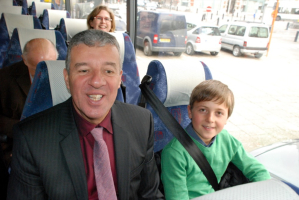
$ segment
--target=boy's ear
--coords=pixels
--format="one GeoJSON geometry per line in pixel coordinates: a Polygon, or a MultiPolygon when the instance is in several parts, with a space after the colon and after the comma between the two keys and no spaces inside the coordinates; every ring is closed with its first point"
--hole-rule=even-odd
{"type": "Polygon", "coordinates": [[[188,114],[189,118],[192,119],[192,114],[190,105],[187,106],[188,114]]]}

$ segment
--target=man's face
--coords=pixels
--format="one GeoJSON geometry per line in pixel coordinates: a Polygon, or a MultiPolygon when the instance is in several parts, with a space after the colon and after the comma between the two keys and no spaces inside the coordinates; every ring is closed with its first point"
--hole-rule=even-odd
{"type": "Polygon", "coordinates": [[[77,112],[88,121],[94,124],[100,123],[108,113],[116,98],[118,89],[120,87],[122,72],[120,65],[119,53],[116,47],[111,45],[107,45],[103,47],[89,47],[83,44],[79,44],[71,50],[70,70],[69,75],[65,69],[64,71],[64,76],[67,88],[70,90],[73,100],[73,104],[77,112]]]}
{"type": "Polygon", "coordinates": [[[212,139],[218,134],[220,133],[227,122],[228,118],[228,109],[224,103],[220,104],[214,101],[203,101],[199,102],[195,102],[191,111],[190,105],[188,105],[188,114],[190,119],[192,119],[192,124],[195,131],[200,138],[207,144],[209,144],[212,139]]]}
{"type": "Polygon", "coordinates": [[[142,12],[140,14],[140,29],[143,31],[151,31],[151,26],[154,19],[154,15],[150,13],[142,12]]]}

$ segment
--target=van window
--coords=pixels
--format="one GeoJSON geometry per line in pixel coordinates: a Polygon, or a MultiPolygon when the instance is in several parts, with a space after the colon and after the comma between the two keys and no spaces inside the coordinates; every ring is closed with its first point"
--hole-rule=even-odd
{"type": "Polygon", "coordinates": [[[242,26],[239,26],[236,33],[237,36],[244,36],[245,35],[246,27],[242,26]]]}
{"type": "Polygon", "coordinates": [[[228,34],[233,35],[235,35],[237,28],[237,26],[236,25],[232,25],[229,27],[228,34]]]}
{"type": "Polygon", "coordinates": [[[227,27],[227,25],[222,25],[219,29],[220,33],[224,33],[227,27]]]}
{"type": "Polygon", "coordinates": [[[219,36],[220,36],[220,33],[218,28],[216,27],[202,27],[200,33],[204,34],[204,35],[219,36]]]}
{"type": "Polygon", "coordinates": [[[159,20],[160,22],[160,33],[167,33],[165,32],[177,30],[186,29],[186,25],[185,16],[181,16],[167,15],[161,15],[159,20]]]}
{"type": "Polygon", "coordinates": [[[253,37],[264,38],[268,38],[268,29],[265,27],[251,27],[249,34],[249,37],[253,37]]]}

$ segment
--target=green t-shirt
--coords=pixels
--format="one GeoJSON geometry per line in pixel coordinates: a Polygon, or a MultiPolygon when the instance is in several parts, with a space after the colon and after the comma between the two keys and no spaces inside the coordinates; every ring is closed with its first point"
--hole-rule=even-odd
{"type": "MultiPolygon", "coordinates": [[[[161,162],[162,168],[162,173],[161,178],[164,186],[165,196],[167,200],[171,200],[175,199],[180,200],[191,199],[206,194],[214,192],[214,190],[198,166],[193,159],[177,139],[175,138],[163,149],[161,162]]],[[[205,156],[212,168],[216,176],[219,183],[229,163],[230,162],[234,163],[243,173],[249,180],[254,182],[259,181],[266,180],[271,178],[268,172],[263,165],[250,154],[247,153],[240,142],[225,130],[223,130],[217,135],[216,139],[211,147],[205,147],[193,138],[192,139],[205,156]]]]}

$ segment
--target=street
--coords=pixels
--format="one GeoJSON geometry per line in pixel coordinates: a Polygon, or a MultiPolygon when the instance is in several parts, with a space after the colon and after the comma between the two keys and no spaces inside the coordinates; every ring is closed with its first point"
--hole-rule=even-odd
{"type": "Polygon", "coordinates": [[[205,62],[210,69],[214,79],[219,80],[228,85],[235,95],[235,107],[232,115],[228,123],[225,127],[229,132],[242,142],[248,152],[263,146],[269,145],[275,142],[299,138],[299,106],[298,102],[299,96],[299,41],[294,43],[295,34],[299,29],[290,29],[286,30],[287,22],[280,21],[275,22],[272,39],[268,56],[264,55],[262,58],[258,59],[252,56],[233,57],[232,52],[222,50],[217,56],[213,56],[208,53],[197,53],[193,56],[189,56],[184,53],[179,57],[172,56],[174,54],[160,53],[159,55],[147,57],[143,54],[142,48],[136,49],[136,57],[140,75],[140,80],[146,73],[147,67],[151,60],[160,60],[165,65],[175,65],[184,63],[184,65],[193,65],[201,61],[205,62]]]}

